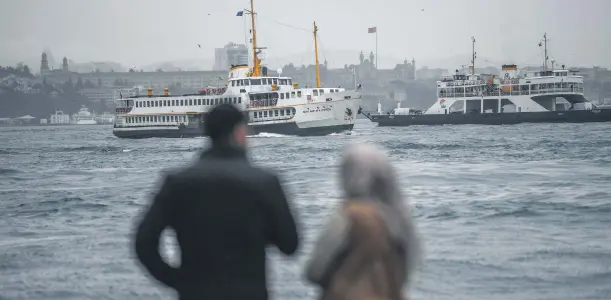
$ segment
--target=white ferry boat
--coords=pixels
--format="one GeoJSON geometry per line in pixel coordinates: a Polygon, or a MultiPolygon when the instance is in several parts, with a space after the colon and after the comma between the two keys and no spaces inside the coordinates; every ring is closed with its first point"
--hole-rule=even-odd
{"type": "Polygon", "coordinates": [[[77,113],[73,114],[72,121],[71,123],[75,125],[96,125],[97,123],[94,116],[90,113],[88,109],[83,105],[79,110],[77,113]]]}
{"type": "Polygon", "coordinates": [[[50,115],[50,118],[48,123],[52,125],[61,125],[70,124],[70,117],[68,114],[64,114],[64,112],[60,110],[54,112],[54,114],[50,115]]]}
{"type": "Polygon", "coordinates": [[[369,119],[381,126],[439,125],[446,124],[482,124],[491,125],[502,124],[563,122],[568,123],[601,122],[611,121],[611,110],[599,109],[584,97],[583,88],[583,77],[578,75],[576,70],[554,69],[552,59],[552,68],[548,70],[547,41],[544,34],[545,52],[544,69],[534,72],[519,73],[517,64],[503,65],[500,76],[475,74],[475,51],[473,51],[471,74],[460,74],[457,70],[455,75],[446,76],[437,82],[437,101],[423,112],[415,110],[410,113],[397,113],[397,109],[390,113],[366,114],[369,119]]]}
{"type": "Polygon", "coordinates": [[[229,71],[227,85],[223,87],[209,87],[196,94],[177,96],[170,96],[166,87],[163,95],[154,95],[152,89],[148,88],[148,94],[144,96],[136,96],[116,100],[116,115],[113,133],[116,137],[127,138],[173,137],[192,137],[205,135],[202,127],[207,113],[216,105],[226,103],[235,105],[247,115],[249,120],[248,127],[251,134],[270,133],[304,136],[324,135],[352,130],[355,122],[356,116],[361,110],[361,92],[357,90],[348,91],[343,88],[325,88],[320,86],[320,77],[318,67],[317,28],[314,22],[314,35],[316,58],[316,74],[317,86],[313,88],[300,88],[290,77],[276,76],[268,76],[266,67],[262,67],[258,55],[262,49],[257,47],[253,4],[251,0],[251,9],[243,12],[250,14],[252,23],[253,65],[251,70],[247,65],[233,66],[229,71]]]}

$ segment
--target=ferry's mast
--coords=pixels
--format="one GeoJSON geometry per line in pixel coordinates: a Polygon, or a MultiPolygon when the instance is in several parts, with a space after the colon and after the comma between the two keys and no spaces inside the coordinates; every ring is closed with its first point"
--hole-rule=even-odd
{"type": "Polygon", "coordinates": [[[547,42],[546,33],[544,33],[544,71],[547,71],[548,53],[547,55],[547,42]]]}
{"type": "Polygon", "coordinates": [[[313,33],[314,37],[315,55],[315,62],[316,82],[316,87],[319,88],[321,87],[320,81],[319,64],[318,54],[317,39],[317,33],[318,29],[316,25],[315,20],[314,23],[313,27],[314,27],[313,33]]]}
{"type": "Polygon", "coordinates": [[[475,75],[475,61],[476,57],[475,46],[475,39],[472,35],[472,62],[471,60],[472,66],[472,75],[475,75]]]}
{"type": "Polygon", "coordinates": [[[252,38],[253,60],[253,65],[252,76],[256,77],[261,76],[260,67],[260,60],[258,59],[257,50],[256,36],[255,21],[254,0],[251,0],[250,3],[251,8],[250,12],[251,16],[252,34],[252,38]]]}

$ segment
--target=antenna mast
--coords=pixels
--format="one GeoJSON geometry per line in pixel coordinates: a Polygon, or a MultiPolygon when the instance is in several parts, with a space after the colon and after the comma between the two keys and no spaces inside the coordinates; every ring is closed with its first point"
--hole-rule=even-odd
{"type": "Polygon", "coordinates": [[[256,77],[261,76],[260,67],[260,60],[258,59],[257,50],[256,36],[255,21],[254,0],[250,1],[251,8],[250,12],[251,16],[252,34],[252,38],[253,60],[253,65],[252,76],[256,77]]]}
{"type": "Polygon", "coordinates": [[[314,22],[313,29],[314,27],[313,33],[314,37],[315,55],[315,62],[316,82],[316,87],[319,88],[321,87],[320,82],[319,63],[318,55],[317,38],[317,33],[318,29],[316,25],[315,20],[314,22]]]}
{"type": "Polygon", "coordinates": [[[475,75],[475,61],[476,57],[475,46],[475,39],[472,35],[472,62],[471,60],[472,66],[472,75],[475,75]]]}

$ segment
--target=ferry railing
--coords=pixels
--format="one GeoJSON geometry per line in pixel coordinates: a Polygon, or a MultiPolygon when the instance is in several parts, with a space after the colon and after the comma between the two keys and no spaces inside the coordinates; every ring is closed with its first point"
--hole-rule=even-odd
{"type": "Polygon", "coordinates": [[[509,96],[532,95],[562,93],[583,93],[583,88],[575,87],[573,88],[557,88],[526,90],[518,89],[506,91],[497,89],[491,90],[487,90],[483,92],[476,92],[454,93],[444,93],[438,92],[437,95],[438,98],[446,98],[469,97],[480,97],[509,96]]]}

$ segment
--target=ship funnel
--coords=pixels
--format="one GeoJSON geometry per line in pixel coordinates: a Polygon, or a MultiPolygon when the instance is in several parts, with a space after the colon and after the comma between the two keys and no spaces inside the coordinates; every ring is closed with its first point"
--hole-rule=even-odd
{"type": "Polygon", "coordinates": [[[167,96],[169,95],[169,89],[168,88],[164,88],[164,95],[167,96]]]}
{"type": "Polygon", "coordinates": [[[229,79],[243,78],[247,78],[248,76],[249,68],[248,70],[248,65],[233,65],[230,70],[228,76],[229,79]]]}
{"type": "Polygon", "coordinates": [[[148,88],[148,97],[152,97],[153,93],[153,89],[152,88],[148,88]]]}

